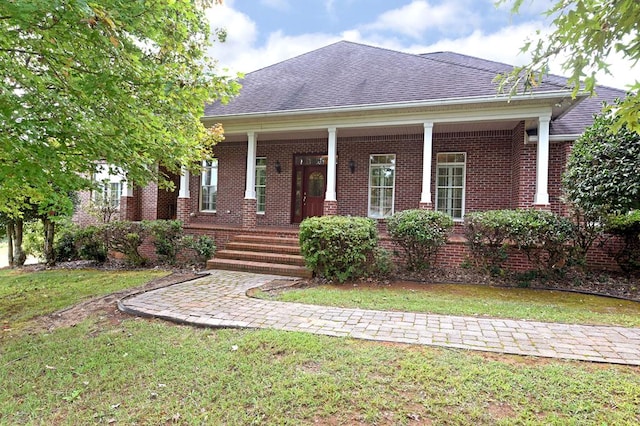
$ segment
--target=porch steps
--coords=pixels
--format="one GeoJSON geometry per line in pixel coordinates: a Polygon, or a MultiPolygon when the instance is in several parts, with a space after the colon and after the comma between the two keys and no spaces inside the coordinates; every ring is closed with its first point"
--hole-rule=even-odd
{"type": "Polygon", "coordinates": [[[215,257],[207,262],[207,269],[217,269],[261,273],[308,278],[312,277],[312,272],[304,266],[304,260],[300,253],[298,238],[273,237],[260,235],[238,235],[228,242],[224,250],[216,252],[215,257]]]}

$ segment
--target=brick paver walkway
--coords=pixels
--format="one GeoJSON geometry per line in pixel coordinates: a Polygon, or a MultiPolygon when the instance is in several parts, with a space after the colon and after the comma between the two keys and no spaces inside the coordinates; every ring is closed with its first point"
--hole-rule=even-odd
{"type": "Polygon", "coordinates": [[[466,317],[329,307],[261,300],[246,296],[246,291],[282,277],[225,271],[212,271],[211,275],[189,282],[158,289],[119,301],[120,309],[133,314],[151,316],[194,325],[216,327],[267,328],[383,341],[437,346],[523,355],[634,365],[640,365],[640,328],[573,325],[476,317],[466,317]]]}

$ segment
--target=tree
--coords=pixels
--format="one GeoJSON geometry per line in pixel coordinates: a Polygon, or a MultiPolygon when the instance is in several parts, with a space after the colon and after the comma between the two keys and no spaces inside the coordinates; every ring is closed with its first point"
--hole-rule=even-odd
{"type": "Polygon", "coordinates": [[[0,3],[0,212],[11,219],[19,219],[31,204],[38,206],[38,214],[53,218],[70,212],[72,208],[68,193],[89,188],[99,160],[125,171],[128,181],[141,185],[157,179],[162,186],[171,186],[158,171],[158,164],[176,173],[182,165],[199,164],[222,136],[220,127],[208,132],[200,122],[205,103],[217,100],[225,101],[237,92],[239,85],[232,79],[215,75],[215,63],[206,57],[206,51],[211,33],[203,12],[215,0],[173,0],[153,2],[110,0],[91,2],[84,0],[14,0],[0,3]]]}
{"type": "MultiPolygon", "coordinates": [[[[596,85],[596,73],[600,71],[609,72],[608,56],[614,52],[629,60],[635,65],[640,59],[640,32],[638,28],[638,20],[640,16],[640,2],[636,0],[556,0],[544,14],[549,17],[553,17],[553,34],[542,37],[538,32],[538,40],[528,40],[521,52],[532,52],[532,59],[528,65],[517,67],[511,72],[498,76],[499,90],[503,91],[507,87],[512,95],[521,90],[528,91],[537,86],[548,72],[550,59],[558,57],[563,58],[563,70],[569,73],[568,83],[573,89],[573,97],[583,90],[593,95],[596,85]]],[[[629,129],[640,134],[640,81],[636,80],[625,100],[619,104],[614,125],[618,128],[624,124],[629,129]]],[[[496,4],[513,3],[512,13],[517,13],[524,0],[498,0],[496,4]]]]}
{"type": "Polygon", "coordinates": [[[567,170],[563,177],[563,188],[568,201],[592,217],[603,217],[608,214],[623,214],[635,209],[640,209],[640,134],[629,130],[624,124],[618,131],[611,126],[616,119],[612,111],[607,111],[596,117],[593,124],[575,143],[567,164],[567,170]]]}

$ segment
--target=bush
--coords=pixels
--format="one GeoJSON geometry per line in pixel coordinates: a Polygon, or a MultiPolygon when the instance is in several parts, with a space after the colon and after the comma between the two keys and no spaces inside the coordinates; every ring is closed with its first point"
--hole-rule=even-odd
{"type": "Polygon", "coordinates": [[[447,215],[441,212],[414,209],[416,210],[407,210],[396,213],[387,220],[387,229],[393,241],[403,249],[403,257],[409,270],[419,270],[429,268],[434,261],[438,250],[447,242],[447,236],[453,225],[453,220],[447,215]]]}
{"type": "Polygon", "coordinates": [[[472,256],[483,266],[493,273],[502,273],[504,264],[508,258],[510,246],[525,253],[530,262],[538,269],[547,268],[555,268],[564,266],[570,258],[572,252],[570,243],[574,236],[574,225],[567,219],[549,212],[529,209],[527,210],[500,210],[481,212],[468,214],[465,220],[465,233],[472,256]]]}
{"type": "Polygon", "coordinates": [[[54,243],[54,250],[56,261],[71,261],[80,259],[80,255],[78,252],[78,247],[76,246],[76,242],[80,228],[74,225],[68,225],[56,231],[56,239],[54,243]]]}
{"type": "Polygon", "coordinates": [[[160,261],[173,265],[176,263],[178,253],[180,249],[183,232],[182,222],[175,220],[157,220],[153,221],[143,221],[143,228],[152,236],[156,254],[157,254],[160,261]]]}
{"type": "Polygon", "coordinates": [[[621,269],[628,274],[640,271],[640,209],[627,214],[612,216],[608,218],[606,225],[606,232],[616,236],[620,237],[623,243],[622,247],[612,253],[614,258],[621,269]]]}
{"type": "Polygon", "coordinates": [[[102,262],[106,261],[108,252],[104,230],[102,227],[94,226],[89,226],[87,227],[78,229],[74,237],[76,250],[81,259],[102,262]]]}
{"type": "Polygon", "coordinates": [[[148,261],[139,252],[138,250],[148,233],[143,224],[139,222],[121,221],[114,221],[109,223],[102,225],[106,233],[109,248],[125,255],[125,261],[132,266],[143,266],[148,261]]]}
{"type": "Polygon", "coordinates": [[[367,266],[368,260],[374,258],[374,251],[377,245],[378,237],[376,225],[372,219],[355,217],[331,216],[307,218],[301,223],[299,236],[301,247],[301,252],[305,259],[306,265],[317,274],[331,280],[342,282],[364,276],[369,272],[367,266]]]}
{"type": "Polygon", "coordinates": [[[204,235],[196,237],[192,235],[187,235],[182,238],[182,245],[186,248],[192,250],[196,253],[196,259],[198,264],[204,264],[208,259],[212,258],[214,253],[216,249],[215,241],[213,238],[204,235]]]}
{"type": "Polygon", "coordinates": [[[512,210],[494,210],[492,211],[470,213],[465,216],[465,234],[471,255],[475,259],[476,265],[488,270],[492,275],[500,275],[504,270],[503,266],[508,258],[508,252],[509,224],[514,211],[512,210]]]}

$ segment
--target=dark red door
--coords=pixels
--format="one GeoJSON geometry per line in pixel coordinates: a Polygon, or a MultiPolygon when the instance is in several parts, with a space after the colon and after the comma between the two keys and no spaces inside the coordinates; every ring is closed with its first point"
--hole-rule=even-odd
{"type": "Polygon", "coordinates": [[[324,202],[326,189],[326,166],[307,166],[304,168],[303,189],[303,198],[302,219],[309,217],[319,216],[323,215],[324,202]]]}
{"type": "Polygon", "coordinates": [[[299,223],[307,217],[318,216],[323,216],[324,200],[326,189],[326,165],[299,165],[294,167],[292,205],[292,223],[299,223]]]}

